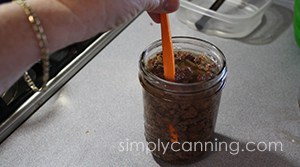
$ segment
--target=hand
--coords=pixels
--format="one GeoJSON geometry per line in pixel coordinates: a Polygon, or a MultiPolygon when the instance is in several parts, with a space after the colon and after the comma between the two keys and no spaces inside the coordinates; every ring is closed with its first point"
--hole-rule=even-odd
{"type": "Polygon", "coordinates": [[[168,13],[173,12],[177,10],[179,6],[179,0],[57,0],[59,1],[68,8],[69,8],[71,12],[81,20],[82,24],[86,25],[86,31],[85,35],[88,37],[93,34],[111,29],[127,21],[135,16],[142,11],[147,11],[153,20],[158,23],[160,22],[159,13],[168,13]]]}
{"type": "MultiPolygon", "coordinates": [[[[71,44],[88,39],[101,32],[104,32],[118,26],[132,18],[142,11],[147,11],[155,22],[160,22],[159,13],[169,13],[175,11],[179,6],[179,0],[25,0],[30,4],[32,8],[39,17],[46,33],[48,41],[48,46],[50,53],[58,50],[71,44]]],[[[1,46],[0,53],[0,94],[10,86],[31,66],[40,59],[40,52],[35,36],[23,10],[20,6],[15,3],[6,3],[0,5],[0,42],[1,46]]]]}

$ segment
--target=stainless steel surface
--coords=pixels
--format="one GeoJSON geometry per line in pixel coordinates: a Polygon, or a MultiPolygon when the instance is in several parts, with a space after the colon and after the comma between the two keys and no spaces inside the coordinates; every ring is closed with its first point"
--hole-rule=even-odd
{"type": "Polygon", "coordinates": [[[9,105],[15,98],[17,94],[17,90],[19,86],[19,84],[17,83],[13,85],[9,90],[5,92],[0,96],[6,104],[7,105],[9,105]]]}
{"type": "MultiPolygon", "coordinates": [[[[23,122],[32,114],[49,98],[62,86],[83,67],[93,58],[97,55],[98,52],[100,51],[116,37],[129,23],[122,26],[114,30],[110,31],[103,34],[98,38],[79,55],[61,71],[57,75],[57,76],[52,79],[47,83],[48,89],[43,93],[37,92],[26,101],[23,105],[19,107],[17,111],[12,114],[7,120],[0,125],[0,142],[2,141],[11,133],[23,122]]],[[[2,95],[4,97],[3,100],[8,104],[13,100],[15,92],[14,93],[15,88],[8,92],[13,95],[8,95],[7,93],[2,95]]],[[[18,87],[17,83],[14,87],[18,87]]]]}

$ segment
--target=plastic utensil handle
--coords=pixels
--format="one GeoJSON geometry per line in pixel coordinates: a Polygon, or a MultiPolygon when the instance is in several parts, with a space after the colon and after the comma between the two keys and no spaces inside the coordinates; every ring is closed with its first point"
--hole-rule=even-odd
{"type": "Polygon", "coordinates": [[[166,80],[173,81],[175,80],[175,64],[174,57],[173,46],[172,41],[170,28],[169,23],[169,19],[167,14],[162,14],[160,15],[161,23],[161,29],[162,43],[163,57],[164,75],[166,80]]]}

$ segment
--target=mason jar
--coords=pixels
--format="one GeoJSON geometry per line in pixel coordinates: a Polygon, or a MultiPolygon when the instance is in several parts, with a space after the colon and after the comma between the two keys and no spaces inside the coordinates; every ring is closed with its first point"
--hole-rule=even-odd
{"type": "Polygon", "coordinates": [[[198,159],[204,153],[211,150],[204,144],[211,141],[213,137],[221,97],[221,93],[224,86],[227,73],[226,61],[223,53],[216,46],[209,42],[200,39],[189,37],[172,37],[174,52],[180,51],[204,54],[216,63],[218,70],[216,77],[206,81],[187,83],[179,83],[166,80],[155,75],[147,69],[147,62],[155,55],[162,52],[162,44],[161,40],[156,41],[149,46],[142,52],[139,63],[139,79],[143,89],[144,117],[145,136],[148,146],[154,157],[170,163],[179,164],[192,162],[198,159]]]}

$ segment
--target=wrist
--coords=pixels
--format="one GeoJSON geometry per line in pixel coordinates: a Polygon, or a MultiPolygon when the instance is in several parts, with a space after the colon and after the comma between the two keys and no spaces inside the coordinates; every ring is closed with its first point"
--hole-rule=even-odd
{"type": "Polygon", "coordinates": [[[26,0],[32,7],[35,12],[39,17],[44,28],[46,36],[48,37],[48,46],[51,53],[57,50],[67,46],[71,44],[82,40],[84,36],[86,30],[86,26],[67,8],[62,4],[57,1],[39,0],[26,0]]]}

